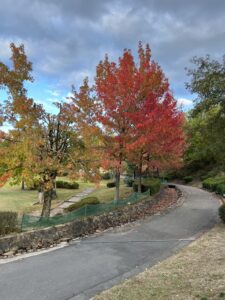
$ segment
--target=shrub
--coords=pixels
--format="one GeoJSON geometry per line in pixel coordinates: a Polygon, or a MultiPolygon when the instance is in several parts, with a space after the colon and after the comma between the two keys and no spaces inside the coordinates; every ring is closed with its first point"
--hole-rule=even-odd
{"type": "Polygon", "coordinates": [[[167,173],[166,173],[165,177],[168,181],[172,180],[177,179],[181,180],[187,175],[185,170],[181,169],[179,170],[177,170],[171,171],[167,173]]]}
{"type": "Polygon", "coordinates": [[[132,187],[134,182],[134,179],[132,177],[128,177],[128,176],[124,178],[124,183],[125,183],[127,187],[132,187]]]}
{"type": "Polygon", "coordinates": [[[109,172],[105,172],[107,173],[102,173],[101,175],[101,179],[105,180],[109,180],[111,177],[111,173],[109,172]]]}
{"type": "Polygon", "coordinates": [[[222,177],[217,177],[205,179],[202,183],[203,188],[205,188],[211,191],[213,191],[219,193],[221,195],[223,195],[225,192],[225,176],[220,176],[222,177]]]}
{"type": "Polygon", "coordinates": [[[216,192],[219,194],[223,196],[225,195],[225,183],[219,183],[216,188],[216,192]]]}
{"type": "Polygon", "coordinates": [[[167,173],[164,177],[164,179],[168,180],[169,181],[175,179],[176,179],[176,174],[173,172],[169,172],[171,173],[167,173]]]}
{"type": "Polygon", "coordinates": [[[209,179],[210,176],[211,177],[217,177],[220,172],[220,170],[218,169],[214,169],[212,170],[207,173],[209,179]]]}
{"type": "Polygon", "coordinates": [[[201,181],[203,181],[209,178],[210,176],[207,175],[209,174],[205,174],[201,176],[200,177],[201,181]]]}
{"type": "MultiPolygon", "coordinates": [[[[158,192],[160,188],[161,184],[160,180],[156,178],[147,178],[142,180],[141,191],[142,192],[144,192],[150,189],[150,194],[152,195],[158,192]]],[[[133,189],[136,193],[138,190],[138,180],[135,180],[133,184],[133,189]]]]}
{"type": "Polygon", "coordinates": [[[56,181],[56,188],[60,188],[71,189],[79,189],[79,184],[76,182],[60,181],[56,181]]]}
{"type": "Polygon", "coordinates": [[[185,176],[183,179],[185,183],[190,183],[193,179],[193,177],[191,176],[185,176]]]}
{"type": "Polygon", "coordinates": [[[84,198],[78,202],[74,203],[68,207],[63,210],[66,212],[70,212],[80,208],[86,205],[95,205],[100,203],[100,202],[97,197],[88,197],[84,198]]]}
{"type": "Polygon", "coordinates": [[[208,178],[204,180],[203,180],[202,184],[203,188],[205,188],[211,191],[213,191],[216,182],[214,178],[208,178]]]}
{"type": "Polygon", "coordinates": [[[220,206],[219,209],[219,215],[221,219],[223,222],[224,224],[225,222],[225,204],[224,204],[220,206]]]}
{"type": "Polygon", "coordinates": [[[107,187],[110,188],[112,188],[116,186],[116,183],[114,182],[109,182],[108,184],[107,182],[107,187]]]}
{"type": "Polygon", "coordinates": [[[218,174],[220,172],[216,169],[209,171],[208,173],[204,174],[200,177],[202,181],[203,180],[208,179],[210,178],[214,178],[213,177],[215,178],[218,174]]]}
{"type": "Polygon", "coordinates": [[[17,217],[18,217],[16,212],[0,212],[0,235],[4,235],[15,231],[17,230],[17,226],[18,222],[17,217]]]}
{"type": "Polygon", "coordinates": [[[65,181],[56,181],[56,188],[65,188],[65,181]]]}
{"type": "Polygon", "coordinates": [[[205,173],[205,171],[200,177],[200,178],[202,181],[209,178],[216,177],[219,171],[217,170],[212,170],[210,171],[205,173]]]}

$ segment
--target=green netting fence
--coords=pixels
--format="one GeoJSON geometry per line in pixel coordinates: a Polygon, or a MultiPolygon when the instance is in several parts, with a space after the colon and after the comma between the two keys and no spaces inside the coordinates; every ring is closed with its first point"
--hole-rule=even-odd
{"type": "Polygon", "coordinates": [[[50,217],[38,217],[30,215],[24,214],[22,218],[21,224],[21,228],[23,231],[38,228],[43,228],[53,226],[70,222],[75,220],[81,218],[98,215],[109,212],[117,208],[127,205],[135,203],[151,194],[149,190],[143,193],[134,193],[128,197],[128,198],[116,201],[117,202],[113,201],[109,203],[104,203],[93,205],[86,205],[74,211],[68,213],[64,215],[57,215],[50,217]]]}

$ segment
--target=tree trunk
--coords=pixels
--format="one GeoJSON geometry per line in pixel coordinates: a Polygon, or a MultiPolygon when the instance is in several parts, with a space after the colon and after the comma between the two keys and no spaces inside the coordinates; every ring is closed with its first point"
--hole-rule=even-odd
{"type": "Polygon", "coordinates": [[[138,185],[138,193],[141,193],[142,177],[142,154],[139,161],[139,170],[138,185]]]}
{"type": "Polygon", "coordinates": [[[22,178],[21,186],[21,190],[25,190],[25,183],[23,179],[22,178]]]}
{"type": "Polygon", "coordinates": [[[54,179],[54,188],[52,194],[52,200],[58,199],[57,198],[58,196],[57,195],[56,182],[55,177],[54,179]]]}
{"type": "Polygon", "coordinates": [[[119,200],[120,194],[120,171],[116,171],[115,177],[115,181],[116,185],[115,192],[114,202],[117,202],[119,200]]]}
{"type": "Polygon", "coordinates": [[[138,180],[138,193],[142,193],[141,192],[142,178],[140,173],[138,180]]]}
{"type": "Polygon", "coordinates": [[[157,168],[157,176],[159,179],[160,175],[159,168],[157,168]]]}
{"type": "Polygon", "coordinates": [[[43,206],[41,216],[48,217],[50,216],[51,204],[52,198],[53,200],[54,194],[56,197],[56,191],[54,190],[55,184],[56,173],[55,171],[47,170],[43,175],[43,183],[42,181],[41,191],[45,191],[44,192],[43,206]]]}
{"type": "Polygon", "coordinates": [[[44,217],[49,217],[50,215],[51,204],[52,196],[53,189],[50,190],[45,192],[44,193],[44,198],[42,211],[41,216],[44,217]]]}
{"type": "Polygon", "coordinates": [[[43,191],[39,191],[38,194],[38,202],[41,204],[43,204],[44,200],[44,192],[43,191]]]}

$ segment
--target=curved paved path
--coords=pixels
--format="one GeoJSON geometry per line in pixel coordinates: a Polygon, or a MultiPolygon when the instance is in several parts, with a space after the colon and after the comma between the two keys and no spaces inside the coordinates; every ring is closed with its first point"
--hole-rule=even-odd
{"type": "Polygon", "coordinates": [[[167,214],[163,215],[158,215],[148,218],[143,221],[106,232],[97,236],[72,242],[70,246],[40,255],[27,258],[4,264],[0,264],[0,299],[9,300],[58,300],[81,299],[88,299],[97,293],[116,284],[122,280],[135,274],[171,255],[178,249],[186,245],[197,236],[204,231],[212,227],[217,221],[217,210],[220,203],[214,196],[207,192],[196,188],[184,186],[179,186],[185,196],[185,200],[182,206],[172,210],[167,214]]]}

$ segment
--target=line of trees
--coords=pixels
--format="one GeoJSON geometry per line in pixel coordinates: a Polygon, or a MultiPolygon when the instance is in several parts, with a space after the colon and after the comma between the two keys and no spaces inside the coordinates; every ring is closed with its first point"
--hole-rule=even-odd
{"type": "Polygon", "coordinates": [[[1,125],[8,124],[11,128],[7,131],[0,131],[0,167],[1,185],[10,178],[16,183],[23,181],[31,185],[35,180],[43,194],[43,203],[42,216],[49,216],[53,194],[55,178],[59,174],[66,172],[72,177],[76,177],[81,169],[86,178],[93,181],[98,181],[100,177],[99,171],[100,167],[113,170],[116,184],[115,195],[115,200],[119,200],[120,180],[124,162],[132,163],[139,170],[139,192],[141,188],[141,173],[144,165],[162,168],[179,166],[182,162],[182,156],[184,148],[184,135],[183,130],[184,114],[177,108],[177,104],[170,90],[168,81],[158,64],[151,59],[151,52],[149,46],[143,47],[140,42],[138,49],[138,63],[136,64],[131,51],[125,49],[122,56],[116,62],[110,61],[107,55],[97,66],[94,83],[91,87],[86,77],[78,92],[72,87],[72,96],[69,102],[56,103],[58,114],[47,113],[43,106],[37,104],[34,99],[29,98],[23,83],[34,80],[31,75],[32,65],[27,58],[23,45],[18,47],[11,43],[12,58],[12,70],[0,61],[0,87],[6,89],[8,93],[8,98],[1,107],[0,116],[1,125]]]}
{"type": "Polygon", "coordinates": [[[215,168],[216,167],[224,171],[225,169],[225,55],[221,61],[211,59],[209,55],[205,57],[193,58],[193,68],[188,70],[188,74],[190,77],[190,81],[187,85],[188,89],[197,96],[194,108],[187,114],[186,127],[186,132],[188,139],[187,149],[185,153],[185,166],[191,170],[195,170],[207,167],[215,168]]]}

